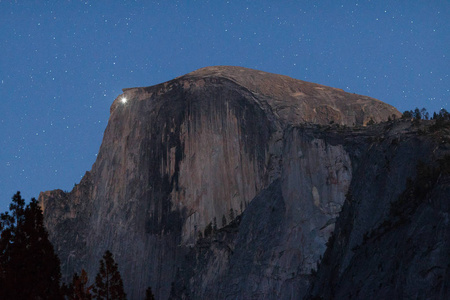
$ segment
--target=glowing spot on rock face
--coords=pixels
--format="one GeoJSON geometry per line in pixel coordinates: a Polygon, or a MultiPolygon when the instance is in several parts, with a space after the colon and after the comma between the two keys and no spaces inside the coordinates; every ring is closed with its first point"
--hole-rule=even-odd
{"type": "Polygon", "coordinates": [[[124,105],[127,101],[127,98],[126,97],[122,97],[121,101],[124,105]]]}

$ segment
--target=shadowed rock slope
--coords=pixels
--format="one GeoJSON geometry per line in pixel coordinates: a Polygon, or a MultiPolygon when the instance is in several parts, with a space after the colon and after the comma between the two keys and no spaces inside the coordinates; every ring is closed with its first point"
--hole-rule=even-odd
{"type": "Polygon", "coordinates": [[[363,155],[358,168],[354,173],[354,179],[351,184],[334,232],[328,242],[328,247],[312,279],[312,283],[305,299],[450,299],[450,122],[436,132],[435,126],[427,122],[411,127],[409,122],[401,122],[385,129],[363,155]]]}
{"type": "MultiPolygon", "coordinates": [[[[327,248],[326,243],[344,217],[337,219],[344,205],[343,215],[356,212],[359,208],[348,204],[348,191],[361,202],[361,223],[351,223],[357,232],[349,247],[356,246],[365,231],[375,227],[386,215],[385,207],[406,188],[406,177],[414,173],[414,167],[422,156],[429,156],[433,162],[444,152],[435,152],[437,138],[424,134],[420,135],[410,122],[397,121],[374,126],[362,127],[371,119],[377,122],[401,116],[396,109],[378,100],[283,76],[237,67],[207,67],[155,86],[126,89],[112,104],[110,117],[96,162],[70,193],[58,190],[41,193],[40,199],[50,237],[61,259],[63,276],[66,280],[83,267],[94,278],[101,255],[108,249],[115,254],[130,299],[142,299],[147,286],[151,286],[157,298],[214,299],[289,299],[316,295],[316,289],[329,272],[320,265],[318,277],[312,275],[327,248]],[[408,142],[413,140],[424,146],[412,154],[408,142]],[[395,140],[401,151],[390,147],[387,139],[395,140]]],[[[347,253],[336,258],[347,263],[354,257],[347,253]]]]}

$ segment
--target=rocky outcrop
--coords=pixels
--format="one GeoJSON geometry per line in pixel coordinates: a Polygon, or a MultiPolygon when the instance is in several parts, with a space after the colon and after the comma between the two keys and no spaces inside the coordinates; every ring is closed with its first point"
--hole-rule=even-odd
{"type": "Polygon", "coordinates": [[[449,275],[450,271],[450,208],[449,204],[450,182],[450,123],[443,130],[436,132],[431,125],[411,126],[411,122],[403,122],[383,129],[361,158],[359,167],[354,171],[354,176],[359,180],[353,180],[346,200],[327,249],[305,299],[446,299],[450,297],[449,275]]]}
{"type": "Polygon", "coordinates": [[[157,298],[179,297],[194,298],[290,298],[304,295],[310,283],[312,271],[323,254],[350,185],[355,185],[355,172],[361,168],[374,139],[383,135],[371,129],[360,129],[371,119],[377,122],[401,116],[395,108],[375,99],[283,76],[237,67],[208,67],[152,87],[126,89],[112,104],[110,117],[97,159],[92,168],[71,192],[54,191],[42,193],[40,199],[49,233],[62,262],[63,277],[67,279],[75,272],[84,268],[92,280],[97,270],[97,263],[106,249],[115,254],[130,299],[142,299],[147,286],[151,286],[157,298]]]}

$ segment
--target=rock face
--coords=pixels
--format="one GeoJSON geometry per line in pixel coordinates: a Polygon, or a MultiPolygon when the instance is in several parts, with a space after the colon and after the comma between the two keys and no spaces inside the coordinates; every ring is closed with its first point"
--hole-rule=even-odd
{"type": "MultiPolygon", "coordinates": [[[[41,193],[40,198],[48,231],[62,262],[63,277],[67,280],[83,267],[93,280],[103,252],[108,249],[115,254],[129,299],[142,299],[149,285],[158,299],[250,299],[287,299],[314,296],[322,289],[332,296],[336,293],[321,287],[337,267],[327,270],[321,262],[317,275],[311,275],[324,254],[339,261],[339,268],[354,275],[366,271],[351,248],[360,244],[365,231],[375,228],[387,215],[391,201],[405,189],[407,177],[414,173],[416,162],[424,155],[430,155],[430,162],[446,154],[435,150],[435,139],[417,134],[410,122],[392,122],[362,128],[370,120],[378,122],[401,116],[396,109],[378,100],[283,76],[237,67],[208,67],[152,87],[126,89],[111,105],[111,114],[97,160],[78,185],[69,194],[59,190],[41,193]],[[326,253],[328,239],[342,230],[346,240],[345,250],[331,241],[326,253]],[[413,152],[410,146],[425,145],[413,152]]],[[[448,216],[441,218],[440,233],[448,235],[448,216]]],[[[437,253],[448,251],[448,244],[436,244],[437,253]]],[[[432,269],[431,273],[448,277],[448,270],[432,269]]],[[[334,281],[336,287],[345,291],[346,280],[334,281]]],[[[445,188],[439,183],[439,195],[445,195],[445,188]]],[[[388,245],[377,242],[378,250],[388,245]]],[[[393,253],[382,253],[381,260],[393,253]]],[[[436,265],[443,258],[436,254],[436,265]]]]}
{"type": "Polygon", "coordinates": [[[414,299],[447,299],[450,294],[448,279],[450,268],[450,226],[449,222],[450,162],[450,131],[423,135],[427,126],[416,128],[407,120],[376,125],[366,129],[311,126],[293,127],[287,131],[283,153],[298,153],[297,157],[286,155],[281,177],[257,195],[236,222],[201,240],[189,252],[177,275],[171,299],[414,299]],[[341,149],[347,155],[331,156],[318,167],[304,149],[317,149],[320,154],[320,144],[326,144],[330,155],[334,149],[341,149]],[[348,187],[345,196],[339,191],[333,194],[332,189],[348,187]],[[331,170],[328,176],[320,168],[331,170]],[[351,168],[347,162],[346,157],[350,157],[351,168]]]}
{"type": "Polygon", "coordinates": [[[354,172],[354,176],[360,179],[352,181],[349,192],[332,237],[305,299],[448,299],[450,295],[450,165],[450,124],[441,132],[433,132],[433,127],[408,128],[409,122],[386,128],[360,159],[360,165],[354,172]]]}

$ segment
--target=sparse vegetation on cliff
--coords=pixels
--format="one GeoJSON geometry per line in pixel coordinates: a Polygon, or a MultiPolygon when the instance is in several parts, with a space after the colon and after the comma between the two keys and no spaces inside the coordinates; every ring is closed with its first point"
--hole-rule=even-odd
{"type": "Polygon", "coordinates": [[[442,176],[450,174],[450,155],[448,155],[438,160],[438,166],[430,166],[421,161],[417,164],[417,176],[415,180],[408,178],[405,190],[399,197],[398,200],[391,204],[391,214],[394,216],[401,216],[403,219],[412,214],[423,201],[425,201],[428,194],[439,181],[442,176]]]}
{"type": "Polygon", "coordinates": [[[432,117],[430,118],[429,112],[428,112],[426,108],[424,108],[420,109],[416,107],[414,110],[410,110],[404,111],[401,118],[403,119],[416,120],[428,120],[445,121],[449,121],[450,119],[450,114],[446,109],[442,108],[438,113],[434,112],[432,117]]]}

